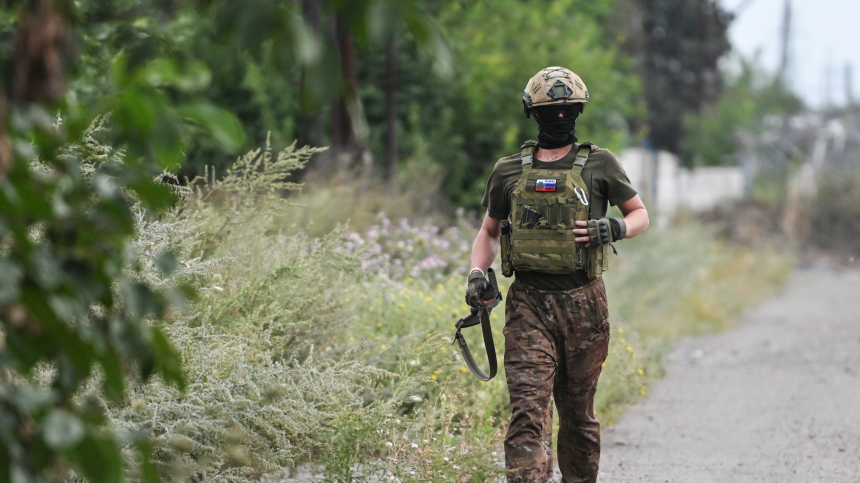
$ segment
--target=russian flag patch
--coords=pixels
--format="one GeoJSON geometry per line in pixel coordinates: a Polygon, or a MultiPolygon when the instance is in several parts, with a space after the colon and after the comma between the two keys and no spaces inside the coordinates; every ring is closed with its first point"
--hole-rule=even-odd
{"type": "Polygon", "coordinates": [[[556,191],[556,185],[557,179],[537,179],[535,187],[535,191],[548,192],[552,192],[556,191]]]}

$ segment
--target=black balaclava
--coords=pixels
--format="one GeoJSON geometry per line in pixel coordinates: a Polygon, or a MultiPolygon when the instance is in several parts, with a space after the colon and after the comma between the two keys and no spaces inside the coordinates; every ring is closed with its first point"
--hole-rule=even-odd
{"type": "Polygon", "coordinates": [[[540,106],[533,109],[532,113],[539,126],[538,144],[540,148],[549,149],[556,149],[577,142],[578,138],[574,135],[576,120],[581,111],[581,104],[562,104],[558,105],[540,106]]]}

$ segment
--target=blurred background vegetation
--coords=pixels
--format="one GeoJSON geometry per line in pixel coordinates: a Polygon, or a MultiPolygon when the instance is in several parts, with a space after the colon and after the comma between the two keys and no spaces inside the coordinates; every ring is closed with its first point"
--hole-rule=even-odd
{"type": "Polygon", "coordinates": [[[578,127],[579,137],[616,151],[638,145],[673,152],[688,166],[744,166],[753,181],[743,202],[684,219],[631,244],[607,279],[614,304],[612,349],[598,397],[599,417],[608,424],[646,392],[665,347],[681,335],[725,327],[738,312],[784,283],[793,259],[784,244],[850,259],[858,255],[858,125],[855,107],[813,111],[786,86],[785,77],[733,52],[726,35],[734,15],[713,0],[140,0],[3,0],[0,11],[0,481],[214,479],[258,478],[282,467],[307,469],[303,462],[322,463],[318,476],[336,482],[394,476],[401,481],[491,481],[499,475],[500,441],[509,409],[501,379],[485,385],[471,378],[444,338],[463,309],[462,284],[485,181],[495,161],[536,135],[535,124],[523,115],[520,98],[526,79],[547,65],[565,65],[583,76],[592,98],[578,127]]]}

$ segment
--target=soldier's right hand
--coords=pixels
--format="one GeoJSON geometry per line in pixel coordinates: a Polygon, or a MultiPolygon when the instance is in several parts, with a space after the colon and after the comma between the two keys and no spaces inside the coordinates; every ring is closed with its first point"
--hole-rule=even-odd
{"type": "Polygon", "coordinates": [[[496,293],[490,282],[486,278],[483,273],[477,270],[473,270],[468,277],[468,284],[465,299],[468,305],[475,308],[479,308],[483,305],[492,305],[495,301],[496,293]]]}

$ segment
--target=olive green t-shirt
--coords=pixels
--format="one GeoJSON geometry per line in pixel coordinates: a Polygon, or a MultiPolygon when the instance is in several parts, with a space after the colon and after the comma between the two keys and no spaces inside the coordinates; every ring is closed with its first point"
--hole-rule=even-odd
{"type": "MultiPolygon", "coordinates": [[[[597,219],[605,216],[609,204],[615,206],[632,198],[638,192],[631,186],[628,176],[614,154],[608,150],[598,148],[590,153],[582,172],[582,178],[589,189],[591,213],[593,218],[597,219]]],[[[487,208],[489,217],[499,220],[508,219],[511,208],[511,199],[514,188],[522,173],[521,155],[517,154],[498,160],[491,174],[481,204],[487,208]]],[[[517,279],[536,288],[550,290],[567,290],[585,285],[589,281],[585,271],[581,270],[571,274],[549,274],[531,271],[515,273],[517,279]]],[[[571,170],[579,145],[574,145],[570,152],[559,160],[548,162],[533,158],[533,169],[571,170]]]]}

